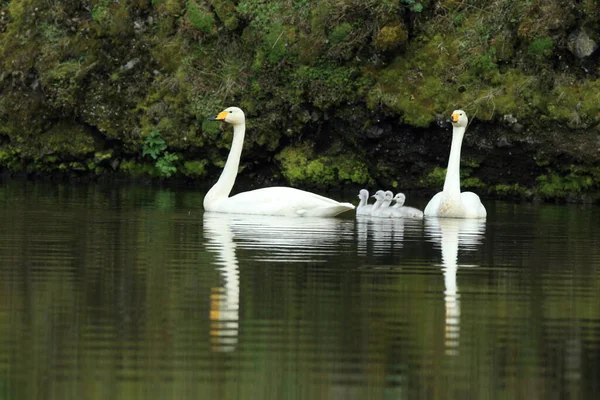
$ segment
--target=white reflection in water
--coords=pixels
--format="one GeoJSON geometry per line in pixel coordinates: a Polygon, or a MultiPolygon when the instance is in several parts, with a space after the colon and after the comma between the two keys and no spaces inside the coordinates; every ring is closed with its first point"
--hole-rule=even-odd
{"type": "Polygon", "coordinates": [[[235,245],[230,227],[226,218],[220,218],[219,214],[204,213],[204,233],[207,243],[207,251],[217,252],[217,263],[224,282],[223,287],[212,288],[210,296],[210,318],[211,324],[210,333],[214,350],[229,351],[234,350],[237,344],[239,324],[239,270],[235,250],[235,245]]]}
{"type": "Polygon", "coordinates": [[[445,289],[444,293],[445,305],[445,342],[446,354],[457,355],[460,342],[460,297],[456,277],[458,266],[458,250],[475,251],[480,246],[485,230],[485,220],[469,219],[437,218],[425,218],[425,236],[441,246],[442,260],[442,268],[444,276],[445,289]]]}
{"type": "Polygon", "coordinates": [[[373,254],[379,254],[388,255],[391,249],[403,247],[403,243],[405,227],[420,229],[422,221],[399,218],[380,218],[368,216],[356,216],[357,243],[357,251],[358,255],[367,255],[369,247],[372,248],[373,254]]]}
{"type": "Polygon", "coordinates": [[[217,263],[224,283],[222,287],[213,288],[211,292],[210,317],[211,323],[211,334],[214,349],[220,351],[230,351],[236,348],[239,325],[239,304],[240,282],[238,261],[236,253],[237,249],[252,250],[245,257],[259,261],[278,262],[327,262],[327,256],[340,253],[340,240],[350,238],[346,247],[348,252],[353,248],[351,240],[354,230],[354,221],[337,218],[295,218],[275,216],[211,213],[204,213],[204,232],[208,251],[217,253],[217,263]]]}

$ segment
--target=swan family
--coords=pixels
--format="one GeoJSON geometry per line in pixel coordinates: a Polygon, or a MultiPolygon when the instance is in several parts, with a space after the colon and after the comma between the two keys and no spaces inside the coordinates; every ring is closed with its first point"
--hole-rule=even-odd
{"type": "MultiPolygon", "coordinates": [[[[237,175],[245,134],[245,114],[239,107],[230,107],[208,120],[225,122],[233,126],[233,140],[228,157],[220,177],[205,196],[203,204],[205,210],[211,212],[300,217],[332,217],[354,209],[354,205],[338,201],[309,192],[289,187],[270,187],[239,193],[230,197],[237,175]]],[[[368,204],[369,192],[364,188],[359,193],[360,202],[356,210],[356,215],[366,215],[385,218],[409,218],[420,219],[424,217],[455,218],[486,218],[487,212],[476,193],[460,191],[460,153],[463,139],[468,123],[467,114],[462,110],[455,110],[450,117],[453,127],[450,154],[443,190],[435,195],[429,202],[423,212],[415,208],[403,206],[407,197],[402,193],[394,194],[390,191],[379,190],[371,197],[375,198],[375,204],[368,204]]]]}

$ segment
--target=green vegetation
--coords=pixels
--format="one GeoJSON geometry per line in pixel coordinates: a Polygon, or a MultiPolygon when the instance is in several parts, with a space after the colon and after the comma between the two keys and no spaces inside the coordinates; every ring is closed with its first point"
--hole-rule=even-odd
{"type": "Polygon", "coordinates": [[[162,137],[159,130],[153,130],[148,135],[144,141],[142,155],[149,155],[152,159],[156,160],[155,166],[161,176],[169,177],[178,171],[174,164],[178,159],[177,155],[165,151],[167,148],[166,142],[162,137]]]}
{"type": "Polygon", "coordinates": [[[600,70],[593,59],[578,59],[571,49],[577,47],[578,34],[584,27],[589,37],[584,47],[592,48],[600,22],[600,14],[592,1],[585,0],[575,5],[566,0],[530,1],[333,0],[303,1],[161,0],[122,2],[99,0],[80,2],[29,0],[0,1],[0,171],[38,173],[113,174],[214,180],[232,137],[216,124],[204,124],[206,117],[232,104],[246,110],[248,131],[241,167],[256,164],[279,167],[282,183],[328,187],[399,181],[414,188],[433,190],[439,186],[440,162],[448,153],[440,146],[427,150],[433,157],[412,157],[412,167],[394,165],[394,159],[407,159],[407,147],[397,147],[378,155],[376,148],[397,131],[408,129],[414,140],[422,134],[420,128],[431,130],[454,108],[464,108],[475,122],[489,127],[470,143],[482,163],[494,153],[492,129],[504,129],[514,143],[538,143],[524,158],[549,149],[546,166],[540,166],[526,182],[516,175],[491,178],[473,166],[463,178],[463,185],[497,196],[529,190],[549,199],[568,193],[588,193],[598,189],[596,184],[574,183],[563,163],[590,170],[598,167],[589,139],[600,128],[600,70]],[[379,130],[379,124],[393,127],[381,137],[365,140],[367,130],[379,130]],[[504,116],[509,114],[518,121],[518,129],[504,125],[504,116]],[[99,161],[96,153],[109,151],[110,157],[99,161]],[[564,139],[552,140],[552,132],[564,139]],[[154,166],[143,160],[151,157],[154,166]]]}
{"type": "Polygon", "coordinates": [[[373,181],[368,172],[366,163],[342,155],[324,156],[317,157],[311,147],[307,144],[303,144],[295,147],[287,147],[282,150],[277,157],[282,167],[282,173],[290,183],[295,184],[308,185],[337,186],[341,183],[352,183],[361,185],[372,184],[373,181]]]}

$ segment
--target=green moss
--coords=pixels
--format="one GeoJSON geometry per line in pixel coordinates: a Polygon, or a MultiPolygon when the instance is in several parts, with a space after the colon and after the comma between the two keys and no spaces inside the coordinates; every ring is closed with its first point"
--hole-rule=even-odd
{"type": "Polygon", "coordinates": [[[293,147],[287,147],[280,152],[275,158],[281,163],[281,170],[282,174],[292,185],[301,184],[306,184],[326,186],[338,186],[344,183],[366,184],[374,182],[368,172],[366,164],[362,161],[347,157],[341,156],[316,156],[310,146],[304,144],[293,147]]]}
{"type": "Polygon", "coordinates": [[[203,10],[194,0],[189,0],[187,3],[187,8],[186,17],[192,26],[197,29],[204,33],[211,35],[216,33],[215,20],[213,14],[207,10],[203,10]]]}
{"type": "MultiPolygon", "coordinates": [[[[474,161],[466,161],[462,160],[460,172],[461,178],[460,183],[462,188],[468,189],[471,188],[481,188],[487,186],[477,177],[471,176],[473,169],[477,167],[478,163],[474,161]]],[[[435,167],[425,178],[423,183],[428,187],[435,188],[442,188],[446,178],[447,168],[435,167]]]]}
{"type": "Polygon", "coordinates": [[[87,128],[81,125],[67,121],[61,121],[53,126],[50,130],[41,135],[40,140],[41,150],[42,154],[48,154],[53,153],[59,156],[84,157],[95,150],[93,137],[87,128]]]}
{"type": "Polygon", "coordinates": [[[154,165],[146,163],[139,163],[132,159],[133,160],[124,160],[120,163],[119,168],[120,171],[125,174],[134,177],[155,176],[159,175],[154,165]]]}
{"type": "Polygon", "coordinates": [[[210,0],[211,5],[214,7],[215,12],[224,25],[228,30],[235,30],[238,26],[239,22],[238,17],[236,10],[236,5],[233,1],[229,0],[210,0]]]}
{"type": "Polygon", "coordinates": [[[205,176],[207,171],[206,172],[206,167],[208,164],[208,160],[188,160],[183,163],[182,173],[186,176],[193,178],[200,178],[205,176]]]}
{"type": "Polygon", "coordinates": [[[426,176],[425,183],[427,186],[437,188],[442,187],[445,181],[446,173],[446,168],[436,167],[426,176]]]}
{"type": "Polygon", "coordinates": [[[354,68],[313,67],[309,66],[302,66],[292,73],[292,78],[297,86],[302,89],[309,98],[313,104],[322,109],[326,109],[341,103],[353,103],[360,94],[360,89],[366,85],[364,78],[359,78],[360,74],[358,70],[354,68]]]}
{"type": "Polygon", "coordinates": [[[21,171],[21,164],[20,151],[12,146],[10,145],[0,149],[0,169],[5,168],[13,172],[17,172],[21,171]]]}
{"type": "Polygon", "coordinates": [[[463,62],[457,57],[458,49],[452,47],[454,43],[445,39],[440,34],[427,41],[428,42],[408,45],[406,56],[399,57],[388,67],[378,73],[375,78],[378,83],[368,92],[367,103],[370,108],[376,108],[383,105],[401,114],[403,122],[415,126],[426,127],[435,121],[435,113],[446,113],[457,101],[458,93],[443,83],[448,77],[453,65],[458,65],[463,62]]]}
{"type": "Polygon", "coordinates": [[[377,50],[382,51],[390,51],[395,49],[405,44],[408,38],[408,33],[406,29],[403,24],[393,24],[395,25],[384,26],[377,34],[374,40],[374,45],[377,50]]]}
{"type": "Polygon", "coordinates": [[[498,184],[494,186],[490,189],[490,193],[498,197],[503,198],[522,198],[529,197],[530,191],[517,183],[513,184],[498,184]]]}
{"type": "Polygon", "coordinates": [[[552,54],[553,44],[552,38],[548,37],[534,39],[533,43],[530,43],[527,49],[527,53],[530,58],[535,62],[541,62],[548,56],[552,54]]]}
{"type": "Polygon", "coordinates": [[[329,42],[332,46],[338,45],[346,41],[353,29],[352,25],[348,22],[344,22],[339,25],[335,26],[331,31],[328,36],[329,42]]]}
{"type": "Polygon", "coordinates": [[[262,45],[260,50],[257,54],[257,58],[255,61],[255,68],[260,69],[263,58],[273,64],[281,62],[284,58],[288,59],[290,55],[289,46],[295,42],[296,32],[294,27],[278,24],[270,27],[267,33],[262,36],[262,45]]]}
{"type": "Polygon", "coordinates": [[[467,188],[465,189],[474,188],[480,188],[485,187],[485,185],[479,178],[475,177],[467,177],[469,178],[461,179],[461,188],[467,188]]]}
{"type": "Polygon", "coordinates": [[[598,191],[600,188],[600,167],[571,165],[563,172],[551,171],[537,178],[536,192],[546,199],[558,198],[564,198],[570,195],[575,195],[588,192],[598,191]]]}
{"type": "Polygon", "coordinates": [[[590,80],[578,80],[575,76],[567,74],[563,74],[558,76],[551,94],[548,98],[547,110],[550,118],[566,125],[572,128],[584,128],[589,126],[598,124],[600,117],[600,113],[597,106],[600,101],[600,79],[590,80]]]}
{"type": "Polygon", "coordinates": [[[103,4],[98,4],[93,7],[91,11],[91,14],[92,20],[98,23],[105,23],[110,20],[110,11],[108,7],[107,6],[108,2],[104,1],[103,4]]]}

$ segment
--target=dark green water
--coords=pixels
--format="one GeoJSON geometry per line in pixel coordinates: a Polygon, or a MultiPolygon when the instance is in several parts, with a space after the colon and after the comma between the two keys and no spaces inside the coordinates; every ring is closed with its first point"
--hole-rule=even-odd
{"type": "Polygon", "coordinates": [[[336,219],[294,219],[202,214],[202,194],[191,190],[163,190],[153,188],[0,183],[0,399],[547,399],[600,399],[600,210],[596,207],[517,204],[486,202],[489,214],[486,224],[452,220],[418,222],[355,220],[352,215],[336,219]]]}

